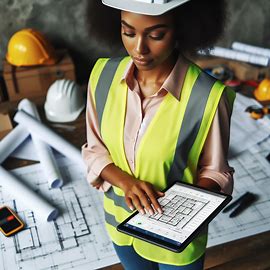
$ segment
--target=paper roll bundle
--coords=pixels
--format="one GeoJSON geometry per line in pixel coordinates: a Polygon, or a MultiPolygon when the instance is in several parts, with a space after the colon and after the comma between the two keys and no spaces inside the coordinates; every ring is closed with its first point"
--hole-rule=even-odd
{"type": "MultiPolygon", "coordinates": [[[[62,186],[63,184],[63,180],[57,164],[53,154],[52,150],[49,145],[48,145],[43,141],[38,138],[35,134],[31,134],[33,142],[34,145],[41,164],[44,172],[47,177],[48,178],[46,178],[50,187],[54,188],[58,188],[62,186]]],[[[23,111],[26,112],[32,116],[38,121],[40,121],[40,119],[38,111],[34,103],[33,103],[27,99],[23,99],[18,105],[18,109],[23,111]]]]}
{"type": "Polygon", "coordinates": [[[17,125],[14,129],[3,138],[0,142],[0,164],[20,145],[29,135],[30,134],[28,130],[21,125],[17,125]]]}
{"type": "Polygon", "coordinates": [[[79,149],[78,149],[63,138],[49,128],[44,125],[27,113],[23,111],[18,111],[14,117],[14,121],[25,127],[29,130],[31,134],[34,134],[38,136],[38,138],[42,140],[67,157],[79,164],[83,165],[84,164],[79,149]]]}
{"type": "Polygon", "coordinates": [[[38,219],[42,221],[50,221],[55,220],[59,213],[57,209],[52,206],[46,201],[38,195],[32,190],[24,184],[18,179],[10,173],[0,166],[0,184],[6,192],[12,191],[12,195],[14,199],[19,201],[26,206],[33,210],[38,219]]]}
{"type": "Polygon", "coordinates": [[[245,52],[252,54],[255,54],[263,56],[270,58],[270,49],[260,47],[247,44],[239,42],[233,42],[232,45],[232,49],[245,52]]]}
{"type": "Polygon", "coordinates": [[[211,49],[209,53],[211,55],[225,58],[237,60],[246,62],[263,66],[268,66],[270,61],[269,62],[269,58],[264,56],[253,54],[248,53],[220,47],[217,46],[213,48],[215,49],[211,49]]]}

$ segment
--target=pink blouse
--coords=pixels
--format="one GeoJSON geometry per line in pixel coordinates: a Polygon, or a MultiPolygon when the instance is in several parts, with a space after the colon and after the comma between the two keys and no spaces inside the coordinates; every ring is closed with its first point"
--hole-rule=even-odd
{"type": "MultiPolygon", "coordinates": [[[[134,75],[134,70],[135,66],[132,59],[123,76],[122,80],[126,80],[128,86],[127,105],[124,132],[124,145],[126,157],[129,165],[132,172],[134,172],[136,166],[135,161],[136,152],[143,136],[147,128],[165,95],[172,95],[179,100],[181,99],[181,90],[189,64],[189,62],[180,55],[173,69],[157,93],[149,97],[141,98],[140,87],[134,75]]],[[[229,142],[231,109],[224,93],[219,104],[211,127],[200,157],[198,165],[198,179],[203,178],[213,179],[221,187],[221,191],[230,194],[232,193],[233,185],[233,168],[228,165],[227,158],[227,154],[229,142]]],[[[89,183],[93,183],[98,179],[101,172],[107,165],[113,162],[108,151],[101,138],[97,116],[90,88],[88,85],[88,92],[86,118],[87,143],[82,146],[82,152],[83,158],[87,166],[87,179],[89,183]]],[[[106,191],[111,187],[110,183],[104,181],[99,189],[101,191],[106,191]]]]}

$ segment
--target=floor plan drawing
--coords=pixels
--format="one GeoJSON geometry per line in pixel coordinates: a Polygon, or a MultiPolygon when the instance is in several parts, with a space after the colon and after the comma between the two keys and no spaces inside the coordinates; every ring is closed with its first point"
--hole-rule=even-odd
{"type": "Polygon", "coordinates": [[[171,199],[162,198],[160,201],[163,210],[162,214],[157,213],[149,217],[150,219],[157,220],[161,222],[169,225],[176,226],[183,228],[197,212],[199,212],[209,201],[190,197],[184,194],[182,196],[178,195],[174,195],[171,199]]]}
{"type": "Polygon", "coordinates": [[[96,269],[117,263],[119,260],[115,253],[110,240],[105,229],[103,211],[102,194],[91,188],[86,181],[84,169],[65,158],[58,159],[61,172],[65,180],[64,186],[59,189],[50,189],[39,164],[29,166],[14,170],[13,173],[56,207],[60,212],[59,217],[54,221],[41,223],[36,218],[34,212],[24,207],[23,203],[15,201],[12,197],[12,191],[8,192],[0,188],[0,203],[9,206],[16,211],[21,218],[26,223],[25,229],[14,236],[8,238],[3,235],[0,236],[0,269],[7,270],[13,270],[17,269],[24,270],[74,269],[83,270],[96,269]]]}
{"type": "Polygon", "coordinates": [[[233,218],[229,218],[229,213],[221,213],[210,223],[209,228],[208,246],[212,246],[235,240],[241,238],[251,235],[257,234],[269,230],[270,218],[270,164],[266,158],[270,151],[270,136],[268,138],[232,159],[231,159],[229,163],[235,169],[234,182],[233,201],[248,191],[254,193],[259,198],[253,204],[238,216],[233,218]]]}
{"type": "MultiPolygon", "coordinates": [[[[103,211],[102,194],[91,188],[86,181],[85,170],[66,158],[58,158],[59,166],[65,182],[62,188],[58,189],[50,188],[39,164],[29,166],[11,171],[37,193],[45,198],[60,211],[59,217],[54,221],[41,223],[36,217],[34,212],[24,206],[22,202],[15,201],[12,195],[12,191],[7,191],[0,187],[0,204],[9,206],[17,212],[26,225],[24,230],[14,236],[8,238],[0,233],[0,270],[65,270],[69,269],[80,270],[96,269],[120,262],[114,251],[110,240],[105,229],[103,211]]],[[[235,218],[229,218],[227,213],[221,213],[210,223],[209,228],[208,247],[213,246],[258,233],[269,230],[270,218],[270,164],[265,157],[270,153],[270,137],[260,143],[230,160],[230,165],[235,168],[234,177],[235,181],[233,199],[239,198],[244,192],[250,191],[258,195],[258,200],[245,211],[235,218]]]]}

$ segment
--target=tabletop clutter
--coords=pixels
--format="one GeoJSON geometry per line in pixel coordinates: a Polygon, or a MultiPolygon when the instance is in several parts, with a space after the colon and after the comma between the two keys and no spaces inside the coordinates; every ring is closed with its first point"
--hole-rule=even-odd
{"type": "MultiPolygon", "coordinates": [[[[46,96],[44,107],[46,117],[49,121],[58,123],[74,121],[80,114],[86,105],[83,93],[75,81],[75,68],[67,50],[56,50],[43,33],[34,29],[22,29],[14,34],[9,40],[6,57],[3,63],[3,75],[6,86],[6,93],[1,93],[1,97],[6,96],[8,101],[19,101],[18,110],[13,119],[18,124],[13,130],[9,115],[0,114],[0,164],[30,135],[43,168],[48,180],[48,185],[52,188],[60,188],[64,183],[52,151],[52,147],[78,164],[82,164],[80,151],[56,133],[42,123],[36,105],[28,99],[46,96]]],[[[237,42],[233,42],[231,49],[219,47],[215,47],[207,52],[199,52],[196,61],[205,71],[237,91],[243,88],[247,87],[250,96],[263,103],[270,101],[270,49],[261,48],[237,42]]],[[[29,205],[34,211],[36,209],[42,220],[50,221],[56,218],[59,213],[57,209],[32,191],[1,166],[0,167],[1,187],[12,186],[13,196],[20,201],[22,194],[27,194],[29,205]]],[[[257,106],[252,105],[245,110],[254,119],[260,119],[270,112],[267,105],[257,106]]]]}
{"type": "MultiPolygon", "coordinates": [[[[34,29],[22,29],[14,34],[9,41],[7,51],[6,58],[3,62],[3,76],[5,81],[7,93],[0,97],[7,96],[9,101],[15,101],[19,102],[13,121],[18,124],[13,129],[9,114],[0,114],[0,165],[20,145],[31,135],[32,140],[37,154],[50,188],[60,188],[64,183],[55,158],[52,149],[53,148],[78,164],[83,165],[80,150],[42,123],[36,105],[27,98],[46,97],[44,108],[46,117],[49,121],[58,123],[75,121],[85,107],[85,101],[84,94],[80,87],[75,81],[75,74],[74,65],[66,49],[56,51],[49,41],[43,33],[34,29]]],[[[24,200],[28,207],[34,210],[41,221],[52,221],[58,216],[59,211],[47,201],[26,186],[12,174],[0,166],[0,171],[1,185],[4,190],[10,190],[15,199],[20,201],[24,200]]]]}
{"type": "MultiPolygon", "coordinates": [[[[27,99],[23,99],[18,106],[18,110],[13,119],[18,125],[6,136],[0,141],[0,164],[31,134],[34,146],[37,153],[49,186],[52,188],[60,188],[64,183],[63,179],[58,168],[57,163],[53,154],[51,147],[55,149],[78,164],[84,165],[83,163],[79,149],[74,146],[49,128],[40,122],[40,118],[35,104],[27,99]]],[[[19,180],[0,165],[0,171],[1,185],[4,190],[12,190],[12,195],[21,202],[26,203],[29,208],[34,210],[42,221],[53,221],[58,215],[58,211],[55,207],[51,205],[40,196],[26,186],[19,180]]]]}
{"type": "Polygon", "coordinates": [[[207,73],[220,80],[226,85],[232,88],[237,92],[244,92],[246,95],[255,99],[263,105],[248,107],[246,110],[252,118],[256,120],[261,118],[270,113],[269,110],[268,104],[270,100],[270,49],[251,45],[239,42],[233,42],[231,48],[215,47],[207,51],[199,51],[199,57],[195,62],[204,69],[207,73]]]}

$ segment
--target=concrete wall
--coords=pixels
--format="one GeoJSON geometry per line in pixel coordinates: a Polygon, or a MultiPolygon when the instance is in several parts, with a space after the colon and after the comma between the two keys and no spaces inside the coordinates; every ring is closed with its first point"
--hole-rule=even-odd
{"type": "MultiPolygon", "coordinates": [[[[88,0],[16,0],[0,0],[0,58],[3,59],[5,55],[8,41],[12,34],[22,28],[29,27],[35,28],[44,32],[49,38],[56,48],[68,48],[76,64],[77,76],[79,82],[87,80],[89,70],[92,65],[94,60],[99,56],[106,56],[109,52],[97,46],[86,29],[85,13],[88,0]]],[[[270,22],[269,18],[270,10],[270,0],[227,0],[229,5],[229,19],[226,32],[223,38],[218,44],[224,46],[230,46],[231,42],[236,40],[260,46],[270,47],[270,22]]]]}
{"type": "Polygon", "coordinates": [[[270,48],[270,21],[269,17],[270,11],[270,0],[264,0],[227,0],[229,8],[229,19],[227,25],[226,33],[220,43],[224,46],[230,46],[233,41],[236,40],[243,42],[252,44],[256,46],[262,46],[270,48]]]}

